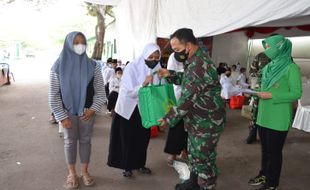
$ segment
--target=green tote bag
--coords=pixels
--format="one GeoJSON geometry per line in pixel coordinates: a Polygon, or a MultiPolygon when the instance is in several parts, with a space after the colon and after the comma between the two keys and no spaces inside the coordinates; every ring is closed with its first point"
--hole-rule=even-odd
{"type": "Polygon", "coordinates": [[[156,121],[158,120],[166,115],[172,106],[176,105],[176,99],[173,88],[173,85],[168,83],[164,84],[159,83],[161,84],[157,85],[152,85],[140,88],[138,93],[139,101],[139,105],[142,122],[143,127],[148,128],[159,125],[160,124],[156,121]]]}

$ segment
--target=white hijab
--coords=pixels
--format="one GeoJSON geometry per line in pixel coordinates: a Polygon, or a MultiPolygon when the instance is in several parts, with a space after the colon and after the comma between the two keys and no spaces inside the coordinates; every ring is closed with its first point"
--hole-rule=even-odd
{"type": "MultiPolygon", "coordinates": [[[[123,75],[118,98],[115,109],[116,113],[129,120],[134,110],[138,103],[138,91],[141,87],[147,75],[149,75],[161,68],[159,63],[154,69],[150,69],[145,63],[145,61],[150,55],[156,51],[160,51],[159,45],[152,43],[146,45],[140,57],[139,57],[127,65],[123,75]]],[[[156,84],[159,82],[158,76],[154,74],[153,79],[153,83],[156,84]]]]}

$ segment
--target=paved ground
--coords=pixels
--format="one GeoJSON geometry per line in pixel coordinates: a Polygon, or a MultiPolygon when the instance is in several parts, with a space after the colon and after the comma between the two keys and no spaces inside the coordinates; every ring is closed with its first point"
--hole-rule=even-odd
{"type": "MultiPolygon", "coordinates": [[[[37,65],[24,65],[20,71],[14,73],[17,81],[10,86],[0,87],[0,106],[1,111],[0,118],[0,190],[62,190],[66,173],[62,139],[57,136],[57,127],[48,123],[49,113],[47,102],[48,80],[48,67],[37,65]],[[29,74],[23,76],[27,69],[29,74]]],[[[121,171],[106,166],[111,118],[102,114],[97,117],[94,131],[92,159],[90,171],[95,177],[97,185],[91,188],[82,187],[79,189],[100,190],[172,190],[175,184],[179,181],[177,173],[165,163],[166,156],[163,152],[165,140],[165,134],[161,133],[159,137],[152,139],[148,151],[148,159],[147,164],[155,173],[151,176],[142,176],[136,173],[134,179],[123,179],[121,171]]],[[[221,169],[222,173],[218,181],[218,190],[246,190],[255,189],[247,185],[247,180],[258,172],[260,156],[260,144],[246,145],[242,142],[247,134],[247,121],[240,116],[240,110],[228,110],[228,123],[220,142],[218,149],[218,164],[221,169]]],[[[308,190],[310,186],[310,135],[296,130],[292,129],[289,134],[284,151],[284,159],[280,190],[308,190]]]]}

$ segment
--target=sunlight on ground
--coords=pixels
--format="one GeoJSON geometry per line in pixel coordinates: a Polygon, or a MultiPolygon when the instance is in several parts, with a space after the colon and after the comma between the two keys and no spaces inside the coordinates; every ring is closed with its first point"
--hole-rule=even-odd
{"type": "Polygon", "coordinates": [[[48,5],[40,7],[35,6],[25,0],[17,0],[9,4],[0,4],[0,21],[1,25],[0,36],[0,61],[9,63],[16,82],[43,82],[48,80],[50,68],[57,58],[62,49],[64,39],[67,34],[72,31],[81,31],[89,38],[95,36],[96,17],[88,16],[85,2],[82,0],[57,0],[49,1],[48,5]],[[5,53],[10,53],[10,59],[3,59],[5,53]]]}

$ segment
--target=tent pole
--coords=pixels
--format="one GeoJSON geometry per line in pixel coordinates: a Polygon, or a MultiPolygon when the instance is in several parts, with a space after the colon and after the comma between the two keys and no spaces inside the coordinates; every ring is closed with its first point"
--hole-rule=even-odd
{"type": "Polygon", "coordinates": [[[247,64],[246,71],[247,69],[247,74],[249,77],[250,65],[250,57],[252,52],[253,44],[253,39],[249,38],[248,43],[248,51],[247,60],[247,64]]]}

